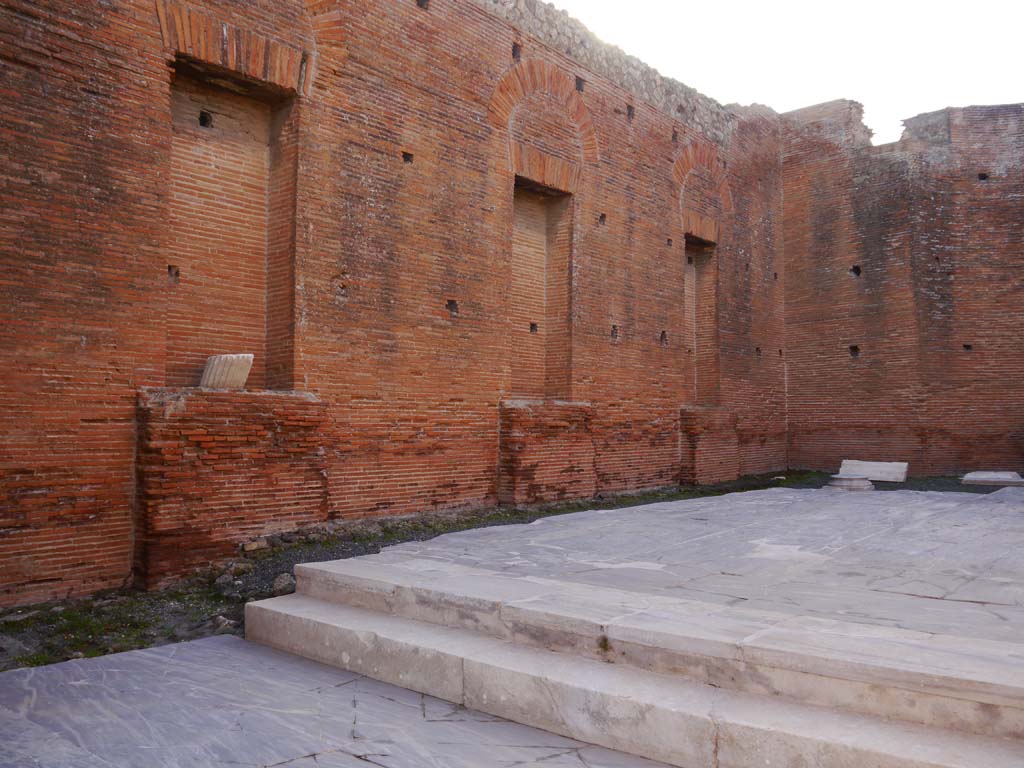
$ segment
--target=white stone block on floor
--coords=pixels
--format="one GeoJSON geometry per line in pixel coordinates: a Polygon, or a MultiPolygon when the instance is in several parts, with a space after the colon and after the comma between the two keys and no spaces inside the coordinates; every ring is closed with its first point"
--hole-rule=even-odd
{"type": "Polygon", "coordinates": [[[900,462],[869,462],[854,460],[844,460],[840,470],[841,475],[863,476],[872,481],[887,482],[905,482],[908,474],[909,464],[900,462]]]}
{"type": "Polygon", "coordinates": [[[1024,480],[1018,472],[994,472],[982,471],[969,473],[962,478],[962,483],[966,485],[1009,486],[1019,486],[1024,487],[1024,480]]]}

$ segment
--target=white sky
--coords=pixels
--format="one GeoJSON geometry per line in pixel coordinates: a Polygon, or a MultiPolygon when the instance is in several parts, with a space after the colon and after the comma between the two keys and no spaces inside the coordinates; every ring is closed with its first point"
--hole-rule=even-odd
{"type": "Polygon", "coordinates": [[[840,98],[854,99],[866,105],[865,121],[875,132],[875,144],[899,139],[902,119],[946,107],[1024,102],[1024,4],[1019,0],[844,0],[596,0],[550,0],[583,22],[598,36],[671,76],[724,103],[763,103],[781,112],[840,98]]]}

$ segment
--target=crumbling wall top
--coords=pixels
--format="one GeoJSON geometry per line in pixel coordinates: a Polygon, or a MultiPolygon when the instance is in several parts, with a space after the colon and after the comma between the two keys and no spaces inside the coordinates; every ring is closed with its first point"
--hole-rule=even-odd
{"type": "Polygon", "coordinates": [[[525,33],[568,55],[590,70],[607,78],[645,102],[698,129],[708,138],[723,144],[731,133],[734,116],[729,110],[713,99],[678,81],[662,75],[652,67],[617,47],[602,41],[578,20],[542,0],[472,0],[483,8],[511,22],[525,33]]]}
{"type": "Polygon", "coordinates": [[[916,140],[920,142],[932,144],[949,144],[951,139],[950,108],[918,115],[903,121],[904,129],[900,142],[916,140]]]}
{"type": "Polygon", "coordinates": [[[864,109],[862,104],[851,100],[841,99],[788,112],[782,115],[783,121],[789,126],[803,132],[818,135],[837,144],[855,147],[871,145],[872,131],[863,123],[864,109]]]}

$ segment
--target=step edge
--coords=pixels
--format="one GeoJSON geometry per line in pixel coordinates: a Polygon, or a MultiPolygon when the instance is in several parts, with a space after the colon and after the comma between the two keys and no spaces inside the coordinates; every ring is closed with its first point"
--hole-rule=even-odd
{"type": "MultiPolygon", "coordinates": [[[[690,717],[705,717],[720,729],[725,715],[735,718],[727,722],[736,728],[750,728],[768,733],[779,730],[781,721],[790,723],[782,732],[785,736],[822,744],[821,718],[835,736],[842,736],[841,746],[906,760],[930,760],[919,765],[973,768],[983,764],[995,768],[1024,765],[1024,744],[1010,740],[956,732],[792,702],[764,704],[765,696],[723,690],[678,677],[632,668],[621,668],[590,659],[574,658],[537,648],[520,646],[493,637],[469,637],[476,633],[294,595],[246,605],[247,623],[261,611],[317,624],[330,630],[354,632],[366,631],[358,626],[368,622],[376,625],[373,635],[402,643],[402,633],[409,635],[411,647],[425,647],[432,653],[447,653],[453,637],[467,642],[471,652],[463,657],[462,694],[456,702],[501,717],[508,717],[491,703],[466,694],[466,676],[484,676],[472,667],[479,666],[553,682],[564,687],[615,699],[626,697],[645,706],[664,708],[664,701],[680,702],[671,712],[690,717]],[[966,755],[965,761],[947,762],[926,754],[932,748],[966,755]],[[647,702],[634,696],[637,690],[659,692],[647,702]],[[695,696],[711,705],[686,708],[695,696]],[[801,721],[809,717],[820,723],[804,726],[801,721]],[[993,757],[1013,762],[990,762],[993,757]],[[606,688],[583,687],[600,683],[606,688]],[[355,630],[344,622],[357,624],[355,630]]],[[[278,648],[296,654],[294,649],[273,643],[278,648]]],[[[571,738],[581,738],[578,733],[562,733],[571,738]]],[[[643,755],[648,758],[664,760],[664,756],[643,755]]],[[[621,746],[600,744],[621,751],[621,746]]],[[[434,691],[419,691],[436,697],[434,691]]]]}
{"type": "MultiPolygon", "coordinates": [[[[842,663],[850,668],[850,675],[833,675],[836,657],[800,649],[766,645],[762,642],[781,626],[792,632],[791,622],[804,618],[778,614],[779,624],[768,624],[736,641],[681,634],[664,630],[653,632],[682,642],[671,647],[648,645],[652,650],[683,651],[691,654],[693,645],[704,647],[702,654],[710,658],[740,661],[861,683],[892,685],[895,681],[915,692],[1001,706],[1021,707],[1024,700],[1024,685],[984,677],[970,670],[950,673],[950,666],[895,666],[844,657],[842,663]]],[[[387,584],[389,588],[380,595],[394,597],[402,588],[417,593],[435,593],[459,599],[477,600],[474,596],[437,590],[430,584],[403,583],[366,575],[341,573],[312,564],[296,567],[300,593],[307,585],[306,579],[313,578],[347,586],[350,578],[368,584],[387,584]]],[[[904,658],[912,658],[915,637],[920,638],[919,649],[930,654],[943,653],[952,661],[957,660],[953,652],[933,647],[935,636],[904,630],[892,631],[888,628],[870,625],[873,636],[870,641],[876,647],[879,642],[888,642],[899,648],[904,658]]],[[[605,625],[595,620],[560,614],[566,618],[600,627],[607,638],[636,643],[639,633],[626,616],[605,625]]],[[[510,609],[524,610],[527,606],[521,601],[490,600],[499,616],[510,609]]],[[[866,625],[822,620],[833,627],[827,635],[842,637],[841,629],[848,625],[863,632],[866,625]]],[[[533,577],[528,583],[558,591],[567,583],[533,577]]],[[[977,641],[948,635],[938,637],[955,638],[963,643],[966,653],[977,654],[977,641]]],[[[417,572],[385,564],[412,582],[418,576],[417,572]]],[[[569,583],[572,590],[595,593],[608,591],[576,583],[569,583]]],[[[465,569],[471,574],[484,579],[495,574],[479,569],[465,569]]],[[[720,617],[730,612],[709,602],[713,614],[720,617]]],[[[998,643],[1009,648],[1019,649],[1024,660],[1024,645],[998,643]]],[[[697,601],[673,600],[679,605],[688,606],[697,601]]],[[[1016,672],[1020,667],[1007,664],[1008,670],[1016,672]]],[[[501,582],[514,581],[498,576],[501,582]]]]}

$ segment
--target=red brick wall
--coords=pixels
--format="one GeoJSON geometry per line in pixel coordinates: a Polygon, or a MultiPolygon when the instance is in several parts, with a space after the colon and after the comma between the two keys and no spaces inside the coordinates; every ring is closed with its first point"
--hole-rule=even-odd
{"type": "Polygon", "coordinates": [[[1024,186],[1024,106],[959,108],[914,118],[901,142],[872,148],[860,122],[860,105],[837,102],[786,115],[785,167],[789,434],[791,466],[835,470],[843,458],[910,461],[912,475],[927,475],[977,469],[1024,469],[1024,346],[1024,280],[1021,275],[1024,229],[1021,202],[1024,186]]]}
{"type": "Polygon", "coordinates": [[[682,440],[682,464],[681,481],[688,484],[703,485],[732,481],[739,474],[740,456],[736,416],[723,408],[698,406],[683,409],[681,414],[682,440]]]}
{"type": "Polygon", "coordinates": [[[269,188],[267,204],[268,229],[266,275],[267,285],[265,331],[267,379],[266,384],[269,389],[285,390],[294,388],[295,366],[295,252],[296,230],[296,194],[298,167],[298,132],[301,107],[297,101],[291,100],[283,105],[277,105],[272,114],[269,153],[269,188]]]}
{"type": "Polygon", "coordinates": [[[571,392],[571,305],[570,276],[572,217],[573,202],[570,196],[540,192],[517,186],[515,193],[513,239],[509,304],[512,360],[511,396],[529,398],[565,398],[571,392]]]}
{"type": "MultiPolygon", "coordinates": [[[[4,95],[0,126],[5,165],[0,180],[0,360],[5,372],[0,379],[0,604],[22,603],[119,586],[132,579],[133,510],[135,505],[136,405],[139,387],[164,385],[170,284],[167,266],[177,261],[169,242],[172,72],[167,64],[174,51],[164,47],[157,10],[169,4],[138,0],[101,4],[51,0],[9,0],[0,7],[0,77],[4,95]]],[[[310,48],[313,33],[301,1],[265,5],[219,2],[222,19],[297,50],[310,48]]]]}
{"type": "Polygon", "coordinates": [[[265,534],[295,530],[305,524],[327,520],[329,512],[327,469],[324,447],[325,405],[312,395],[291,393],[148,389],[141,392],[139,407],[139,523],[136,533],[138,576],[151,588],[192,569],[235,554],[240,543],[265,534]]]}
{"type": "Polygon", "coordinates": [[[130,577],[134,471],[135,402],[137,387],[161,382],[164,338],[152,298],[168,279],[156,222],[163,221],[166,177],[159,172],[169,148],[170,127],[165,76],[159,80],[142,71],[137,50],[160,48],[155,24],[95,3],[13,0],[0,6],[0,82],[3,93],[0,138],[4,160],[0,178],[0,469],[0,603],[25,602],[120,585],[130,577]]]}
{"type": "MultiPolygon", "coordinates": [[[[252,385],[314,392],[323,404],[322,444],[329,516],[366,516],[492,504],[498,500],[500,403],[511,396],[516,323],[510,300],[515,175],[571,193],[571,229],[554,240],[572,254],[567,322],[572,354],[551,357],[568,368],[558,388],[567,399],[590,402],[597,488],[616,491],[675,483],[680,471],[679,407],[693,401],[694,362],[687,350],[685,236],[699,210],[720,217],[719,261],[721,405],[738,415],[743,471],[785,466],[784,369],[776,357],[754,358],[753,347],[783,348],[778,118],[754,110],[720,120],[732,127],[720,141],[703,136],[684,108],[667,114],[466,0],[435,1],[426,12],[412,0],[336,0],[275,2],[118,0],[99,8],[69,0],[8,0],[0,11],[0,58],[5,92],[0,138],[12,161],[0,179],[0,361],[6,373],[0,383],[0,602],[19,602],[119,585],[132,576],[134,528],[148,523],[135,472],[138,391],[195,382],[199,353],[185,376],[169,352],[180,339],[175,285],[166,268],[197,255],[184,244],[217,215],[213,206],[192,220],[203,198],[177,199],[173,95],[189,88],[168,64],[180,53],[205,62],[207,80],[225,79],[279,99],[269,117],[263,256],[238,246],[259,227],[255,194],[252,230],[208,230],[211,253],[265,260],[265,286],[239,297],[238,312],[252,312],[242,344],[265,348],[252,385]],[[684,157],[698,159],[692,185],[675,172],[684,157]],[[720,205],[722,183],[731,190],[732,210],[720,205]],[[522,44],[522,64],[512,61],[512,41],[522,44]]],[[[196,298],[189,311],[220,321],[224,339],[239,315],[196,298]]],[[[240,424],[269,418],[252,402],[236,403],[240,424]]],[[[225,262],[211,281],[241,280],[237,266],[225,262]]]]}
{"type": "Polygon", "coordinates": [[[592,431],[593,408],[583,404],[525,401],[512,401],[503,404],[501,411],[501,443],[499,497],[501,503],[518,505],[590,497],[596,494],[598,487],[595,465],[595,449],[592,431]]]}

